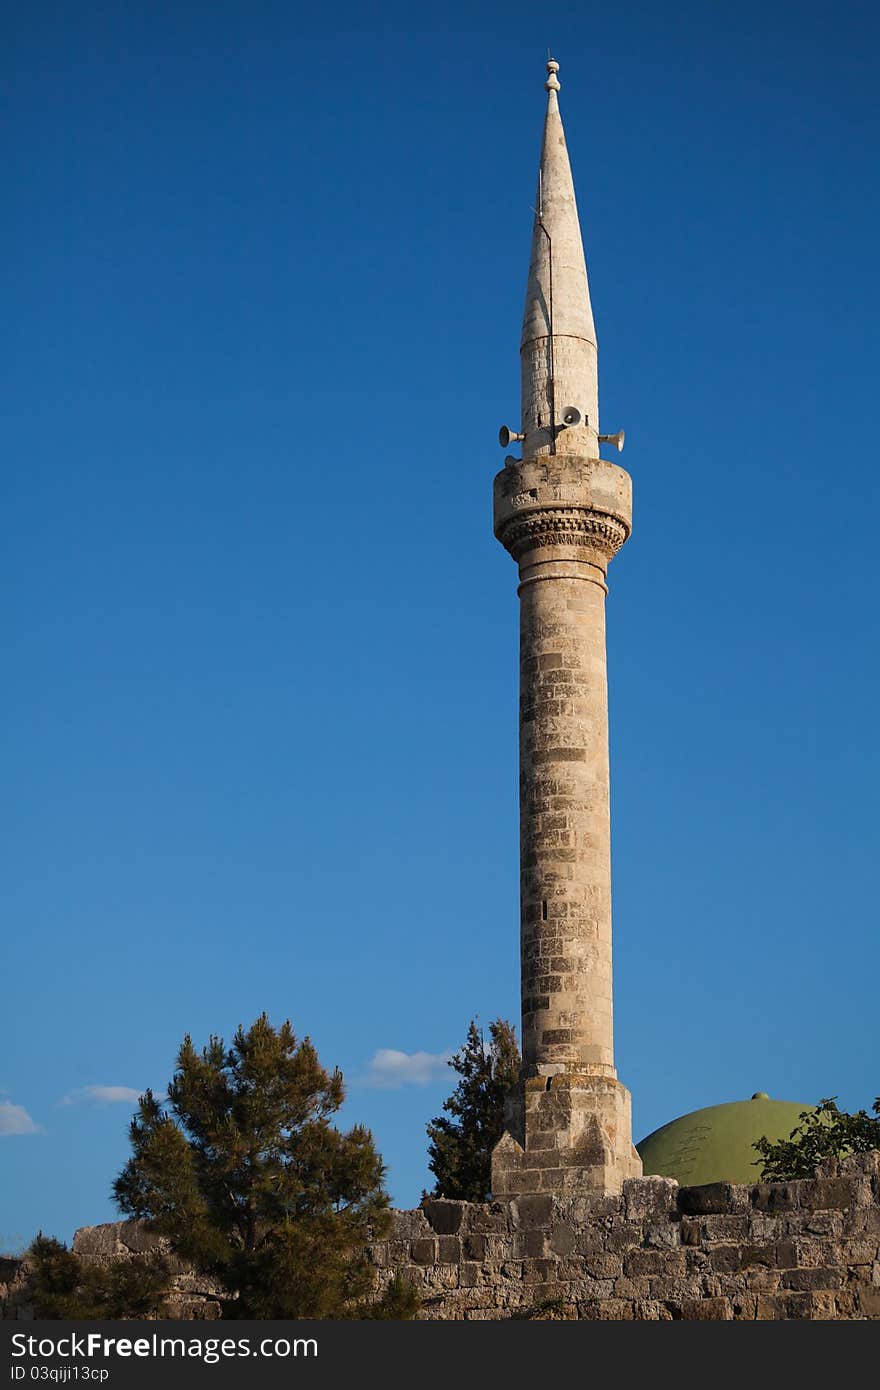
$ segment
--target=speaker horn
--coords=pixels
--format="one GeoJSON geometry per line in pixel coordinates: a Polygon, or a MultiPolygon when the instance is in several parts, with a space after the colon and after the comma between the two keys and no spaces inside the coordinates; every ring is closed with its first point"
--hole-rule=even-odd
{"type": "Polygon", "coordinates": [[[581,423],[582,415],[576,406],[569,406],[564,409],[562,420],[564,426],[569,427],[576,426],[581,423]]]}
{"type": "Polygon", "coordinates": [[[612,435],[599,435],[598,439],[600,443],[607,443],[617,448],[618,452],[623,452],[625,437],[625,431],[622,430],[617,433],[612,435]]]}
{"type": "Polygon", "coordinates": [[[499,446],[507,448],[511,443],[521,441],[525,439],[525,435],[514,431],[505,425],[500,428],[498,438],[499,446]]]}

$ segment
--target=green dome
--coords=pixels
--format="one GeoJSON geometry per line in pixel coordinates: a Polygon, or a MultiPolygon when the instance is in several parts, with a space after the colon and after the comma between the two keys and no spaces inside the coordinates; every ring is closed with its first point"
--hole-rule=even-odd
{"type": "Polygon", "coordinates": [[[759,1092],[750,1100],[707,1107],[682,1116],[650,1134],[636,1146],[643,1162],[644,1174],[674,1177],[683,1185],[695,1186],[718,1181],[754,1183],[760,1180],[760,1167],[754,1163],[759,1157],[751,1145],[764,1134],[773,1141],[789,1137],[798,1124],[801,1113],[814,1107],[798,1103],[772,1100],[764,1092],[759,1092]]]}

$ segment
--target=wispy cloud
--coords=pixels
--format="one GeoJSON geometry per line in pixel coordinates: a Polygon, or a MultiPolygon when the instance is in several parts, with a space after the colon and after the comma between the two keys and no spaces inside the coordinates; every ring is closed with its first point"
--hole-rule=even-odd
{"type": "Polygon", "coordinates": [[[131,1087],[115,1085],[88,1085],[79,1088],[66,1095],[63,1100],[63,1105],[89,1104],[136,1103],[143,1091],[131,1087]]]}
{"type": "Polygon", "coordinates": [[[7,1135],[21,1135],[39,1133],[40,1129],[24,1107],[8,1101],[0,1101],[0,1136],[7,1135]]]}
{"type": "Polygon", "coordinates": [[[363,1079],[363,1084],[378,1088],[395,1088],[412,1084],[420,1085],[429,1083],[445,1072],[452,1053],[433,1054],[421,1051],[409,1054],[399,1050],[384,1048],[376,1051],[370,1063],[368,1073],[363,1079]]]}

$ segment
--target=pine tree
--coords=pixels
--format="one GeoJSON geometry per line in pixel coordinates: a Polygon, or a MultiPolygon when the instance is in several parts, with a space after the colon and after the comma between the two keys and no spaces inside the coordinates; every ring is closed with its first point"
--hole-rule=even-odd
{"type": "Polygon", "coordinates": [[[489,1025],[489,1047],[475,1020],[470,1023],[465,1043],[449,1062],[461,1078],[451,1096],[444,1102],[443,1109],[448,1114],[434,1119],[426,1126],[429,1139],[429,1167],[436,1179],[433,1196],[481,1202],[489,1199],[491,1184],[491,1152],[503,1133],[504,1096],[519,1076],[520,1056],[513,1025],[499,1018],[489,1025]]]}
{"type": "Polygon", "coordinates": [[[167,1262],[157,1255],[149,1259],[114,1259],[103,1265],[86,1264],[63,1243],[39,1233],[29,1249],[30,1287],[36,1317],[47,1319],[135,1319],[161,1316],[170,1276],[167,1262]]]}
{"type": "Polygon", "coordinates": [[[384,1183],[385,1169],[368,1130],[360,1125],[341,1133],[331,1121],[345,1098],[341,1072],[325,1072],[309,1039],[297,1040],[288,1021],[275,1030],[264,1013],[247,1031],[240,1026],[230,1048],[215,1035],[199,1053],[188,1035],[178,1051],[177,1067],[163,1103],[147,1090],[129,1127],[133,1153],[112,1189],[121,1211],[169,1238],[174,1252],[220,1282],[231,1296],[223,1304],[225,1318],[318,1318],[359,1316],[358,1303],[373,1285],[364,1245],[384,1232],[390,1219],[384,1183]]]}
{"type": "Polygon", "coordinates": [[[382,1298],[361,1306],[359,1316],[365,1320],[411,1320],[415,1318],[421,1306],[421,1302],[417,1291],[413,1285],[399,1273],[395,1273],[382,1298]]]}
{"type": "Polygon", "coordinates": [[[777,1182],[812,1177],[818,1165],[826,1160],[880,1148],[880,1097],[873,1104],[874,1118],[863,1109],[853,1113],[840,1111],[834,1097],[822,1099],[816,1108],[800,1113],[800,1122],[787,1139],[772,1141],[763,1135],[753,1146],[760,1156],[762,1180],[777,1182]]]}

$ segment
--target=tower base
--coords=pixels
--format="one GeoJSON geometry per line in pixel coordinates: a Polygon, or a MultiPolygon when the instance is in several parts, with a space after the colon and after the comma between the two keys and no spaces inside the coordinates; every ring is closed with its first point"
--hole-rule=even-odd
{"type": "Polygon", "coordinates": [[[621,1192],[625,1180],[642,1176],[642,1163],[631,1139],[631,1102],[629,1092],[614,1076],[562,1073],[550,1077],[538,1076],[522,1079],[509,1093],[506,1104],[505,1131],[492,1153],[492,1197],[502,1199],[537,1193],[566,1195],[591,1194],[615,1195],[621,1192]]]}

